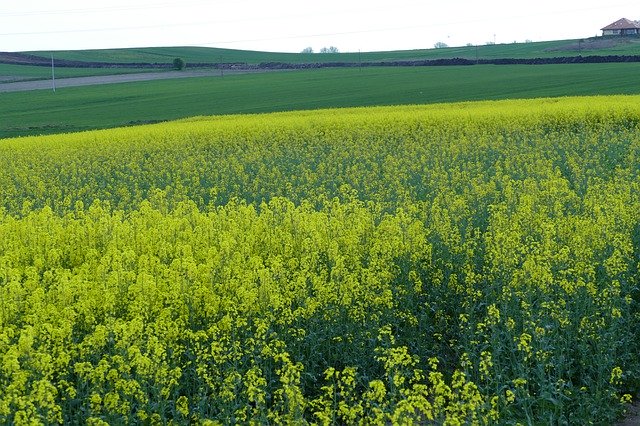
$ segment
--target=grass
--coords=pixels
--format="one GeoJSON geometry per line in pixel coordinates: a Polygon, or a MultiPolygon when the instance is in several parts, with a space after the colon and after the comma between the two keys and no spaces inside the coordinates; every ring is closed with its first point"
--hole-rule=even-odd
{"type": "Polygon", "coordinates": [[[175,57],[181,57],[188,63],[214,63],[223,62],[227,63],[240,62],[254,64],[264,62],[279,62],[296,63],[341,61],[346,62],[365,62],[449,58],[459,57],[467,59],[523,58],[588,55],[640,55],[640,38],[603,38],[599,37],[581,40],[567,40],[473,46],[382,52],[358,52],[327,54],[277,53],[201,47],[181,47],[109,49],[74,51],[51,51],[27,52],[32,54],[48,57],[53,54],[55,58],[81,61],[118,62],[147,62],[170,63],[175,57]]]}
{"type": "Polygon", "coordinates": [[[177,119],[191,116],[265,112],[340,107],[380,105],[421,104],[473,100],[640,93],[639,64],[618,63],[526,66],[484,66],[328,69],[171,80],[130,83],[70,88],[54,92],[37,91],[0,94],[0,138],[28,135],[79,131],[177,119]]]}
{"type": "MultiPolygon", "coordinates": [[[[185,60],[188,68],[189,63],[239,63],[256,64],[274,62],[286,63],[361,62],[385,62],[450,58],[479,59],[514,58],[533,58],[584,55],[640,55],[640,38],[631,37],[621,38],[607,38],[600,37],[581,40],[565,40],[528,43],[515,43],[505,44],[398,51],[324,54],[281,53],[198,47],[170,47],[84,50],[78,51],[45,51],[27,52],[47,59],[52,56],[58,60],[71,60],[89,62],[124,63],[155,63],[170,64],[178,57],[185,60]]],[[[0,83],[7,82],[50,78],[49,67],[40,67],[0,64],[0,83]]],[[[55,74],[60,78],[82,76],[126,73],[144,71],[139,69],[66,68],[58,67],[55,74]]]]}
{"type": "MultiPolygon", "coordinates": [[[[16,81],[38,80],[51,78],[51,68],[39,66],[28,66],[20,65],[0,64],[0,83],[16,81]]],[[[124,74],[142,72],[157,71],[159,70],[146,69],[124,68],[119,69],[111,68],[69,68],[57,67],[55,70],[55,78],[79,77],[101,75],[105,75],[124,74]]]]}

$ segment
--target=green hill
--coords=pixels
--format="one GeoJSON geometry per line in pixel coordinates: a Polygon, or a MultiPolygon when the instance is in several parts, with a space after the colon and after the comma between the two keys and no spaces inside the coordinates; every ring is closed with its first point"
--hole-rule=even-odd
{"type": "MultiPolygon", "coordinates": [[[[63,89],[54,94],[44,91],[24,93],[0,93],[0,138],[27,135],[78,131],[176,119],[197,115],[248,113],[354,106],[416,104],[472,100],[640,93],[640,80],[637,63],[527,65],[478,65],[462,67],[374,67],[313,70],[247,75],[144,82],[63,89]]],[[[458,47],[406,51],[318,54],[274,53],[198,47],[119,49],[53,52],[55,60],[124,63],[170,63],[177,56],[189,63],[237,63],[258,64],[266,62],[300,63],[321,62],[368,62],[463,58],[469,59],[514,58],[536,58],[583,55],[640,55],[640,38],[612,38],[599,37],[590,39],[458,47]]],[[[46,67],[0,64],[0,82],[50,78],[50,70],[46,67]]],[[[60,67],[55,73],[58,78],[128,72],[124,69],[60,67]]],[[[29,52],[29,54],[50,59],[52,52],[29,52]]]]}
{"type": "Polygon", "coordinates": [[[637,63],[612,63],[608,64],[573,64],[532,66],[514,65],[488,65],[445,67],[380,67],[307,70],[182,79],[68,88],[55,92],[41,90],[29,92],[0,93],[0,137],[67,132],[177,119],[191,116],[265,112],[354,106],[420,104],[473,100],[640,93],[640,80],[637,63]]]}
{"type": "Polygon", "coordinates": [[[181,57],[188,63],[231,63],[238,62],[252,64],[267,62],[302,63],[317,62],[367,62],[409,60],[453,58],[475,59],[516,58],[527,58],[588,55],[640,55],[640,38],[612,38],[599,37],[584,39],[471,46],[380,52],[358,52],[322,54],[282,53],[199,47],[169,47],[89,50],[75,51],[49,51],[25,52],[34,55],[48,57],[52,54],[58,59],[93,62],[125,62],[167,63],[176,57],[181,57]]]}

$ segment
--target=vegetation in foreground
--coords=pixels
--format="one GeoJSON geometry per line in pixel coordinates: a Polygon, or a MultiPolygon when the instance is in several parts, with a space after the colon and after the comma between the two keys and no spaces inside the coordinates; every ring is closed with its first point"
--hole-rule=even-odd
{"type": "Polygon", "coordinates": [[[592,64],[521,66],[486,66],[332,69],[174,80],[72,88],[56,91],[37,91],[26,93],[0,93],[0,137],[70,132],[170,120],[192,116],[243,113],[260,113],[290,110],[383,105],[418,104],[472,100],[615,94],[640,94],[640,80],[637,63],[617,63],[613,64],[592,64]]]}
{"type": "Polygon", "coordinates": [[[0,141],[0,423],[121,423],[143,422],[378,424],[608,424],[616,420],[640,385],[640,300],[638,267],[640,258],[640,97],[599,97],[457,104],[422,107],[372,108],[197,119],[135,128],[0,141]]]}

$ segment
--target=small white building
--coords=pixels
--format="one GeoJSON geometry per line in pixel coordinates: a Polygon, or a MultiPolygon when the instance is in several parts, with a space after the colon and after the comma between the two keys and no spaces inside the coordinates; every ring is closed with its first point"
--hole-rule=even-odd
{"type": "Polygon", "coordinates": [[[623,18],[601,29],[603,36],[614,35],[640,35],[640,21],[634,21],[624,18],[623,18]]]}

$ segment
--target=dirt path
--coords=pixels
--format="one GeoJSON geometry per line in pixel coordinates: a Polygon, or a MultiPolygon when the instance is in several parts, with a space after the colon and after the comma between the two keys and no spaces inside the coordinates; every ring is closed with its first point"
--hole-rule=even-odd
{"type": "Polygon", "coordinates": [[[618,423],[616,426],[640,426],[640,403],[637,402],[631,406],[624,420],[618,423]]]}
{"type": "MultiPolygon", "coordinates": [[[[56,89],[61,88],[81,86],[109,84],[131,82],[171,79],[202,77],[212,77],[221,75],[220,70],[195,70],[193,71],[175,71],[155,72],[99,76],[77,77],[67,78],[55,80],[56,89]]],[[[34,81],[22,81],[16,82],[0,83],[0,93],[37,90],[52,90],[52,80],[36,80],[34,81]]],[[[228,70],[224,69],[224,75],[253,73],[262,72],[267,72],[267,70],[228,70]]]]}

